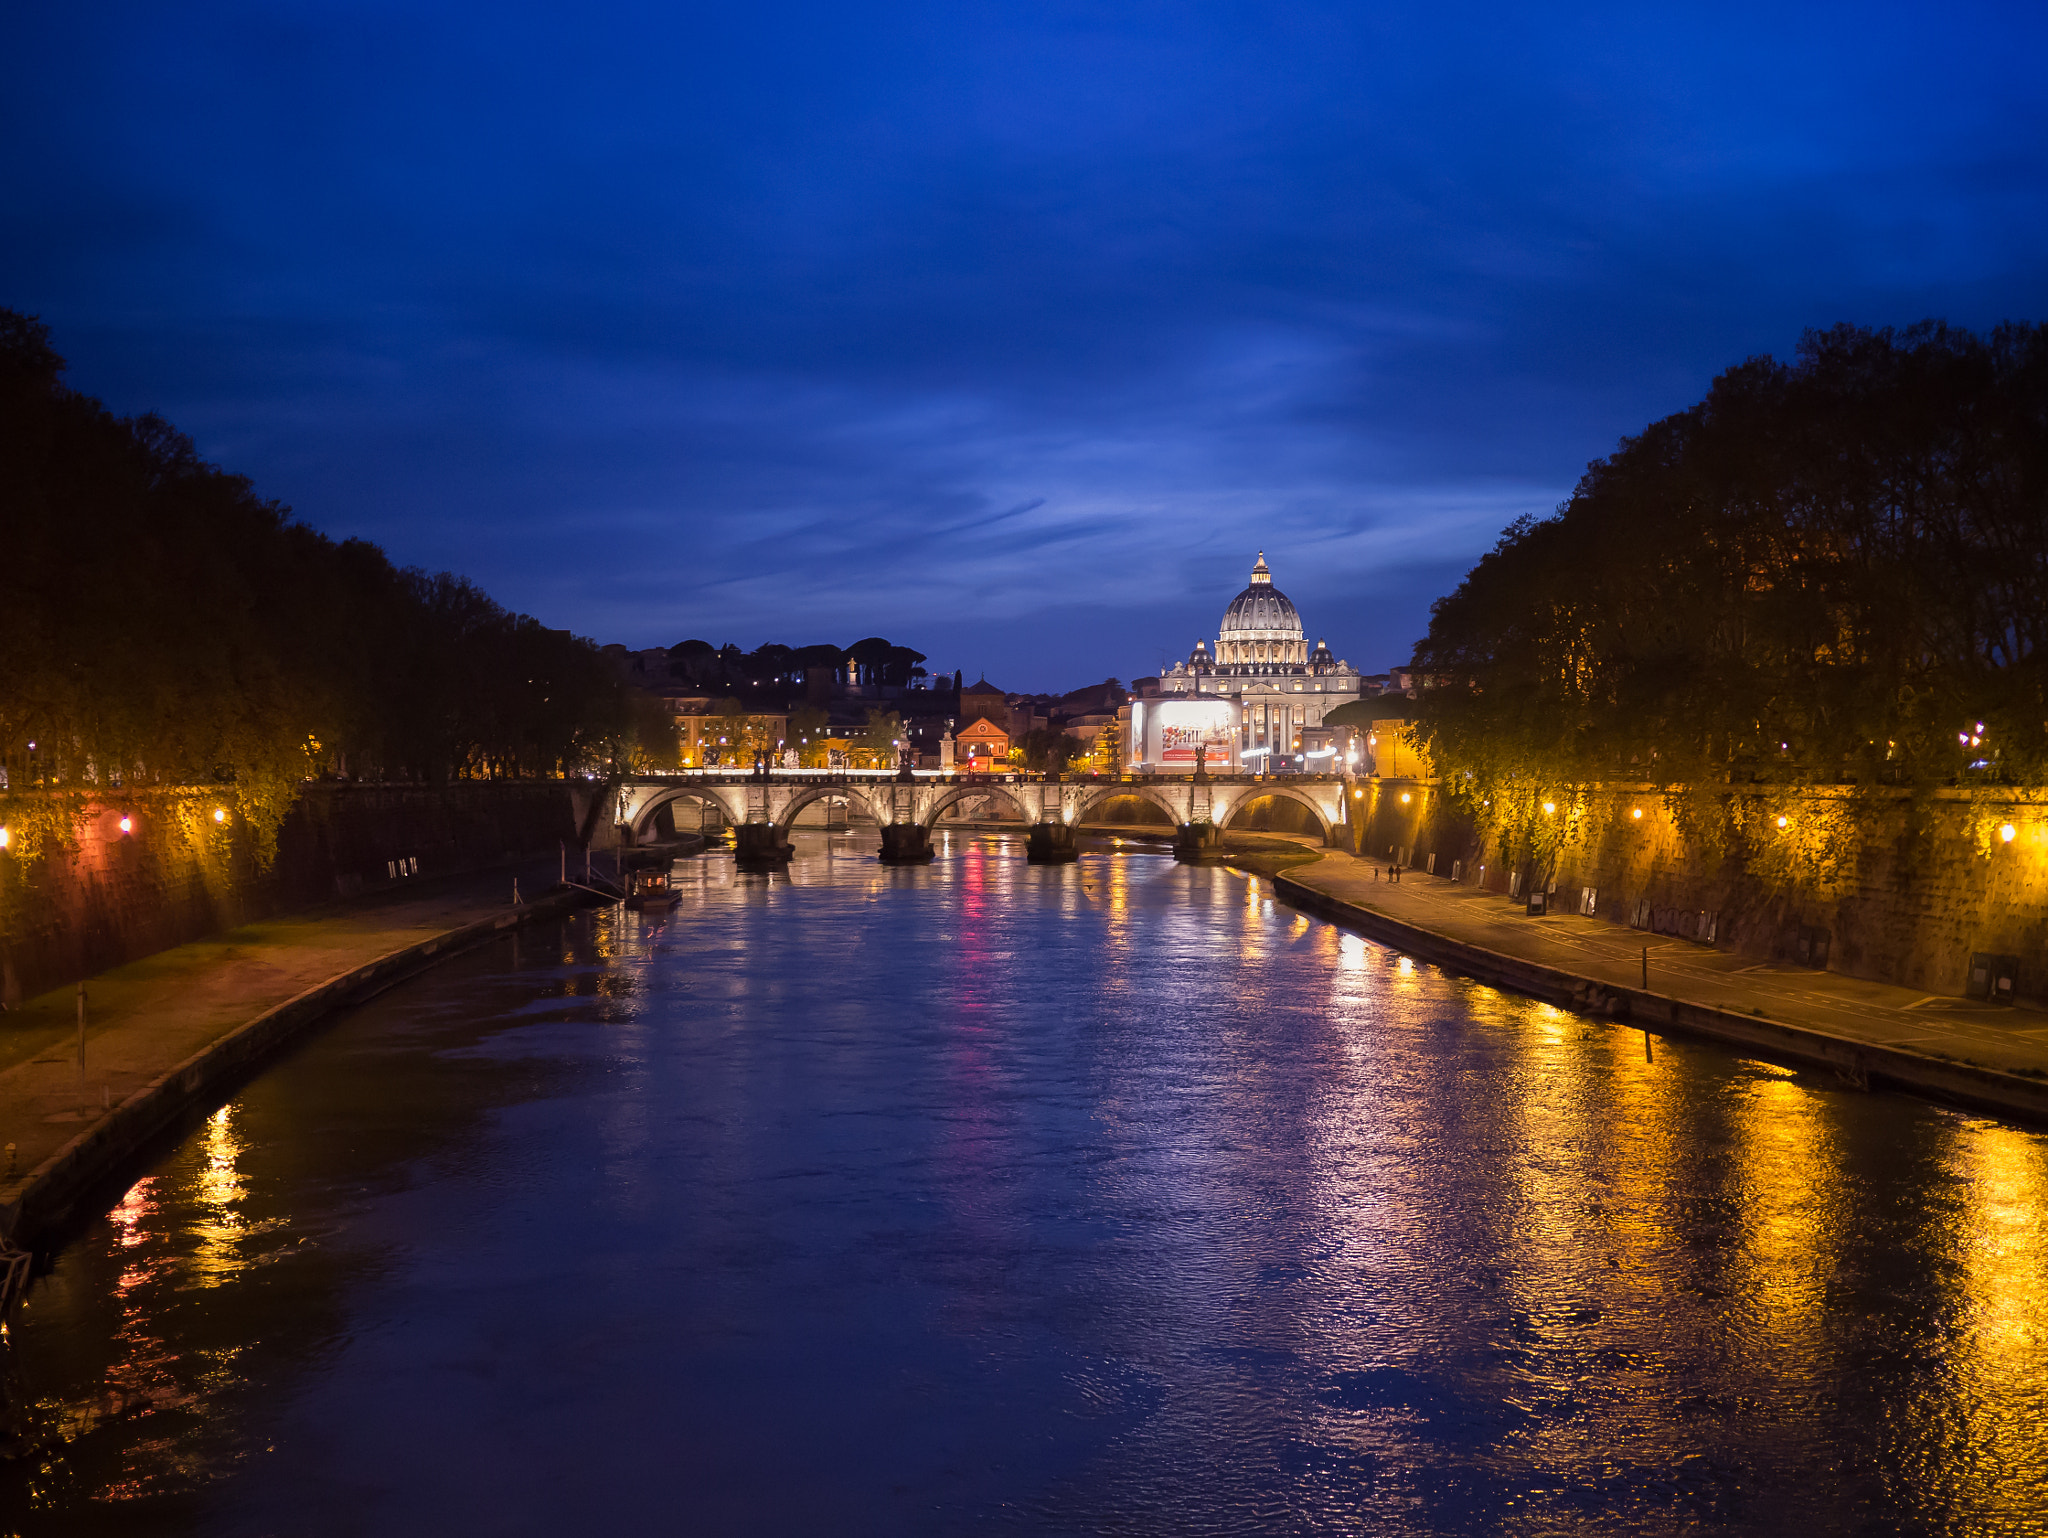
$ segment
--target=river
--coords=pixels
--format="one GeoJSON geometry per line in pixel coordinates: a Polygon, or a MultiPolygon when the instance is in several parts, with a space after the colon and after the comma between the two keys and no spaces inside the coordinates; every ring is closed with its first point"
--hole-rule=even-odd
{"type": "Polygon", "coordinates": [[[1676,1039],[1659,1039],[1447,976],[1276,902],[1268,881],[1126,845],[1035,868],[1015,837],[951,835],[929,868],[881,868],[867,836],[802,835],[788,878],[737,875],[727,855],[679,864],[683,903],[666,916],[600,911],[465,955],[349,1014],[241,1090],[69,1243],[11,1326],[0,1507],[17,1533],[1667,1533],[1692,1522],[1739,1533],[2048,1531],[2048,1136],[1676,1039]]]}

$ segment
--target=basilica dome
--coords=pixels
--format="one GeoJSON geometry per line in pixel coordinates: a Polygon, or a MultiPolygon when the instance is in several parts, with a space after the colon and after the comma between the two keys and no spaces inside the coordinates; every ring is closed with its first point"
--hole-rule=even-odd
{"type": "Polygon", "coordinates": [[[1221,624],[1220,635],[1225,639],[1244,633],[1252,633],[1263,639],[1302,639],[1304,631],[1301,619],[1293,603],[1272,584],[1271,575],[1261,552],[1251,574],[1250,584],[1229,604],[1221,624]]]}
{"type": "Polygon", "coordinates": [[[1165,697],[1198,697],[1228,703],[1237,713],[1233,762],[1263,765],[1271,754],[1284,755],[1298,769],[1295,752],[1328,757],[1329,745],[1315,746],[1302,733],[1321,727],[1325,713],[1343,700],[1358,698],[1361,677],[1320,639],[1309,649],[1300,612],[1273,584],[1272,574],[1261,551],[1250,573],[1249,584],[1228,604],[1212,651],[1207,640],[1196,641],[1187,659],[1162,670],[1158,692],[1165,697]]]}
{"type": "Polygon", "coordinates": [[[1306,666],[1307,660],[1302,621],[1296,608],[1272,583],[1272,576],[1261,551],[1250,575],[1250,584],[1229,604],[1221,624],[1216,655],[1216,663],[1224,668],[1306,666]]]}

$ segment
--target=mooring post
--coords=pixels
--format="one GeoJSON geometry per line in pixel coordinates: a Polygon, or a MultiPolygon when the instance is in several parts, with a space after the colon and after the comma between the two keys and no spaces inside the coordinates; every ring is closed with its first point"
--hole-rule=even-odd
{"type": "Polygon", "coordinates": [[[512,880],[512,903],[515,907],[521,905],[521,900],[518,877],[515,876],[512,880]]]}
{"type": "Polygon", "coordinates": [[[566,841],[558,841],[561,859],[560,881],[563,886],[567,886],[566,861],[566,841]]]}
{"type": "Polygon", "coordinates": [[[87,1014],[87,992],[85,983],[82,979],[77,985],[76,996],[77,1054],[77,1066],[80,1073],[84,1073],[85,1061],[87,1014]]]}
{"type": "Polygon", "coordinates": [[[1641,959],[1641,965],[1642,987],[1646,992],[1648,987],[1647,958],[1647,946],[1642,948],[1641,959]]]}

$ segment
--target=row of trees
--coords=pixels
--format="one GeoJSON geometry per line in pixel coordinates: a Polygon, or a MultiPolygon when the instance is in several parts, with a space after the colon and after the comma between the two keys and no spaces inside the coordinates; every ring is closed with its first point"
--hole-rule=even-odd
{"type": "Polygon", "coordinates": [[[822,644],[794,648],[772,642],[745,653],[732,644],[716,649],[703,640],[690,639],[668,649],[670,671],[677,680],[706,689],[733,689],[804,685],[811,670],[823,669],[842,676],[851,663],[861,684],[904,687],[927,676],[925,654],[872,636],[847,647],[822,644]]]}
{"type": "Polygon", "coordinates": [[[379,548],[359,540],[335,543],[256,494],[246,479],[201,462],[190,441],[157,416],[118,420],[97,401],[67,388],[45,327],[30,317],[0,310],[0,526],[8,580],[0,627],[0,773],[8,790],[217,785],[268,843],[305,778],[337,772],[360,778],[551,775],[607,765],[640,753],[674,757],[674,726],[663,711],[625,688],[590,643],[505,610],[462,577],[395,568],[379,548]]]}
{"type": "Polygon", "coordinates": [[[2042,780],[2048,753],[2048,326],[2007,324],[1985,336],[1930,322],[1903,331],[1842,328],[1807,335],[1793,363],[1757,357],[1721,375],[1700,404],[1653,425],[1592,466],[1555,517],[1519,521],[1435,609],[1413,662],[1432,684],[1418,703],[1416,734],[1485,823],[1551,789],[1622,778],[1753,795],[1811,785],[2042,780]]]}

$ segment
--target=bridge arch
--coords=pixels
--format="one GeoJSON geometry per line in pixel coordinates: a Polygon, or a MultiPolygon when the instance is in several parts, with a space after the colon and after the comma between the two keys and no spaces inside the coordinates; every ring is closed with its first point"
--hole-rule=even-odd
{"type": "Polygon", "coordinates": [[[1165,814],[1167,824],[1176,826],[1184,820],[1186,810],[1153,786],[1139,784],[1117,783],[1096,788],[1083,795],[1076,811],[1076,824],[1086,823],[1094,811],[1109,801],[1132,796],[1158,808],[1165,814]]]}
{"type": "Polygon", "coordinates": [[[932,801],[923,811],[919,819],[926,829],[934,828],[945,810],[965,798],[994,795],[1006,800],[1017,812],[1022,822],[1028,826],[1036,820],[1034,812],[1007,786],[996,784],[951,786],[932,801]]]}
{"type": "Polygon", "coordinates": [[[1233,801],[1222,825],[1226,829],[1236,825],[1245,812],[1261,801],[1272,800],[1285,800],[1305,808],[1313,819],[1318,834],[1328,841],[1331,834],[1331,820],[1329,814],[1310,796],[1286,785],[1256,785],[1233,801]]]}
{"type": "Polygon", "coordinates": [[[794,827],[798,816],[807,808],[828,797],[836,795],[846,797],[850,808],[856,808],[879,825],[889,822],[890,812],[886,802],[879,808],[866,788],[857,785],[842,783],[808,787],[793,794],[776,815],[776,825],[786,831],[794,827]]]}
{"type": "Polygon", "coordinates": [[[725,822],[736,824],[745,820],[744,807],[737,807],[715,788],[691,785],[662,790],[649,798],[638,808],[631,825],[635,843],[644,841],[654,830],[657,814],[664,808],[672,808],[685,800],[716,809],[725,822]]]}

